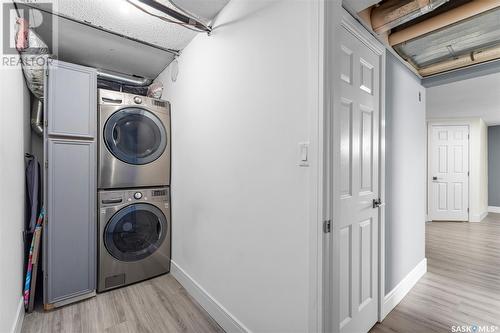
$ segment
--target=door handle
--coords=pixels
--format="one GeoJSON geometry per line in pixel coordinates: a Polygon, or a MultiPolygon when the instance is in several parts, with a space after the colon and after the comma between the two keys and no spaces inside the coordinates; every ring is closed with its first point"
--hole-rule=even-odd
{"type": "Polygon", "coordinates": [[[433,181],[437,181],[439,178],[437,176],[433,176],[432,179],[433,181]]]}
{"type": "Polygon", "coordinates": [[[381,207],[385,205],[385,203],[382,203],[381,199],[379,198],[377,199],[373,199],[372,206],[373,208],[377,208],[381,207]]]}

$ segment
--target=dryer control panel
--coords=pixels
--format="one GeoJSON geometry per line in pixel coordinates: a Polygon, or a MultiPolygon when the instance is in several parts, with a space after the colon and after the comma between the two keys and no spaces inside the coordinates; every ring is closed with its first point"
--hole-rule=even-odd
{"type": "Polygon", "coordinates": [[[99,196],[100,202],[99,201],[100,207],[105,207],[122,205],[131,203],[136,202],[169,202],[169,188],[154,188],[152,189],[135,189],[116,191],[102,191],[99,196]]]}

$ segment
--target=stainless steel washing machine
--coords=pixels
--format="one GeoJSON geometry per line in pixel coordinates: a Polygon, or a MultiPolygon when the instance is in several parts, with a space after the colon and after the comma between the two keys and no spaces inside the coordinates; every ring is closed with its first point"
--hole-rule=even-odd
{"type": "Polygon", "coordinates": [[[161,187],[157,188],[119,190],[113,191],[98,191],[99,209],[98,227],[99,233],[98,262],[98,292],[104,291],[153,277],[170,271],[171,249],[171,221],[169,193],[169,187],[161,187]]]}
{"type": "Polygon", "coordinates": [[[170,105],[167,101],[113,91],[99,89],[98,99],[99,135],[99,157],[98,188],[105,189],[156,186],[170,185],[170,155],[171,151],[170,138],[170,105]]]}

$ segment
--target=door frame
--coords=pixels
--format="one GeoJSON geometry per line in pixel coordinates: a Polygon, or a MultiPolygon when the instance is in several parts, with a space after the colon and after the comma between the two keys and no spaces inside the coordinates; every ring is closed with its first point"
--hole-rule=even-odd
{"type": "Polygon", "coordinates": [[[432,183],[431,176],[431,165],[432,161],[431,156],[432,132],[432,126],[467,126],[469,131],[468,150],[467,162],[469,174],[468,181],[468,209],[469,207],[467,222],[470,222],[471,218],[470,217],[471,197],[470,193],[471,187],[470,180],[471,162],[470,155],[471,149],[471,145],[470,134],[472,125],[470,121],[466,120],[448,120],[442,119],[438,120],[428,119],[427,122],[427,149],[426,156],[427,160],[426,185],[426,193],[427,197],[426,204],[427,205],[426,210],[427,221],[432,221],[430,209],[431,205],[431,187],[432,183]]]}
{"type": "MultiPolygon", "coordinates": [[[[324,187],[323,202],[325,220],[331,220],[331,233],[322,233],[323,245],[322,265],[323,293],[317,304],[322,308],[322,320],[323,332],[338,332],[340,323],[338,298],[339,292],[339,272],[335,268],[339,266],[338,227],[340,200],[340,131],[339,118],[340,102],[340,70],[337,64],[340,57],[339,39],[340,29],[345,28],[380,57],[380,82],[379,157],[379,197],[385,203],[385,157],[386,153],[385,138],[385,79],[386,47],[369,32],[343,8],[339,9],[334,4],[326,8],[325,59],[325,75],[324,90],[325,110],[324,118],[325,122],[324,131],[324,187]]],[[[385,205],[379,208],[378,284],[378,320],[383,321],[383,304],[385,293],[385,205]]]]}

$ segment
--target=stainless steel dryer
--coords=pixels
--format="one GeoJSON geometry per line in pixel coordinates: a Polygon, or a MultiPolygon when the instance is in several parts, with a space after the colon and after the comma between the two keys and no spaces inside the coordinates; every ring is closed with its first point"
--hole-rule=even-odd
{"type": "Polygon", "coordinates": [[[136,189],[113,191],[100,191],[98,195],[99,205],[99,212],[98,227],[99,233],[98,262],[98,291],[100,292],[129,284],[153,277],[170,271],[171,247],[171,234],[169,190],[166,186],[161,188],[136,189]]]}
{"type": "Polygon", "coordinates": [[[98,112],[99,120],[99,161],[98,188],[105,189],[136,187],[161,186],[170,184],[170,104],[166,101],[114,91],[99,89],[99,108],[98,112]]]}

